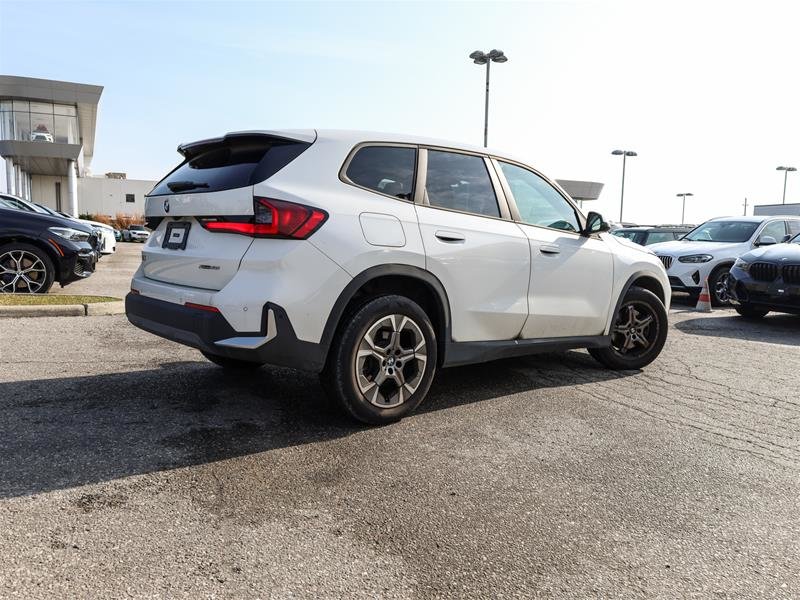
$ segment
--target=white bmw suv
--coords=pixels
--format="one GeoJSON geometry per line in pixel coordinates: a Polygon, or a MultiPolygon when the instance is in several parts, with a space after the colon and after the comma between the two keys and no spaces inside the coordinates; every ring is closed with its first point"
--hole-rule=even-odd
{"type": "Polygon", "coordinates": [[[700,294],[704,280],[708,280],[711,301],[716,305],[725,305],[729,303],[727,280],[731,268],[738,257],[758,247],[784,242],[800,232],[800,217],[786,217],[747,216],[741,217],[722,217],[709,220],[695,228],[680,240],[654,244],[648,247],[657,255],[664,265],[673,291],[686,292],[695,297],[700,294]]]}
{"type": "Polygon", "coordinates": [[[427,393],[438,368],[548,351],[584,348],[610,369],[639,369],[654,360],[665,344],[670,290],[665,270],[656,256],[644,248],[605,233],[607,226],[596,212],[584,217],[566,193],[536,170],[499,152],[408,136],[356,132],[303,130],[241,132],[179,146],[184,161],[156,185],[145,202],[148,225],[153,229],[125,302],[130,323],[150,332],[199,349],[209,360],[225,368],[244,369],[268,363],[319,372],[327,392],[353,417],[373,425],[398,420],[419,405],[427,393]]]}

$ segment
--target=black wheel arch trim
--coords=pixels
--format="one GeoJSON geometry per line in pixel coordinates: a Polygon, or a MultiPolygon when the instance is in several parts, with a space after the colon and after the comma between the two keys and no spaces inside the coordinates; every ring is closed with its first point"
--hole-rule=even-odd
{"type": "Polygon", "coordinates": [[[396,264],[372,266],[361,272],[352,279],[342,291],[333,306],[326,322],[320,342],[323,354],[327,356],[334,337],[347,307],[362,287],[371,281],[386,276],[403,276],[416,279],[430,287],[433,291],[439,302],[441,325],[444,331],[444,340],[438,340],[439,362],[444,361],[448,347],[451,343],[451,315],[449,299],[443,285],[435,275],[425,269],[411,265],[396,264]]]}
{"type": "MultiPolygon", "coordinates": [[[[662,290],[662,297],[666,299],[666,290],[656,276],[652,272],[646,271],[637,271],[628,278],[618,297],[612,314],[611,315],[611,326],[613,326],[613,319],[618,313],[626,296],[635,282],[644,277],[650,278],[656,282],[662,290]]],[[[664,302],[661,297],[660,299],[663,305],[664,302]]]]}

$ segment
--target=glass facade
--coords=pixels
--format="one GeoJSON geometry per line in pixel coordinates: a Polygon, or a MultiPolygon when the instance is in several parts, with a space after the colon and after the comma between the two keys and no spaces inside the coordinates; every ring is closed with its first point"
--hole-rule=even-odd
{"type": "Polygon", "coordinates": [[[0,100],[0,140],[10,140],[76,144],[80,143],[78,131],[77,112],[75,105],[56,104],[49,102],[42,102],[15,99],[11,100],[0,100]]]}

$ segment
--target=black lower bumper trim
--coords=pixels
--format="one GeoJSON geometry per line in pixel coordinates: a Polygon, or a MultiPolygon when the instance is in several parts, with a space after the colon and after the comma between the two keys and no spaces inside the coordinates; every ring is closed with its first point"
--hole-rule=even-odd
{"type": "Polygon", "coordinates": [[[284,309],[272,303],[266,303],[262,309],[261,330],[253,332],[239,332],[233,329],[221,313],[207,311],[160,300],[137,294],[129,293],[125,298],[127,319],[134,325],[149,332],[208,353],[246,361],[265,363],[316,372],[321,370],[326,359],[320,345],[298,339],[284,309]],[[222,340],[235,337],[262,337],[267,335],[267,313],[273,311],[277,334],[257,349],[232,348],[215,344],[222,340]]]}

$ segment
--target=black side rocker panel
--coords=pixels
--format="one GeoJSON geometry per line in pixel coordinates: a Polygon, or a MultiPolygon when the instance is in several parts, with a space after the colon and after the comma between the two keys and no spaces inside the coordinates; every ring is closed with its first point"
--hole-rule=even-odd
{"type": "Polygon", "coordinates": [[[531,340],[515,340],[480,342],[451,342],[448,346],[448,351],[444,367],[457,366],[485,362],[493,360],[551,352],[560,352],[573,349],[588,348],[603,348],[611,345],[611,336],[598,335],[600,336],[582,336],[558,338],[547,338],[531,340]]]}

